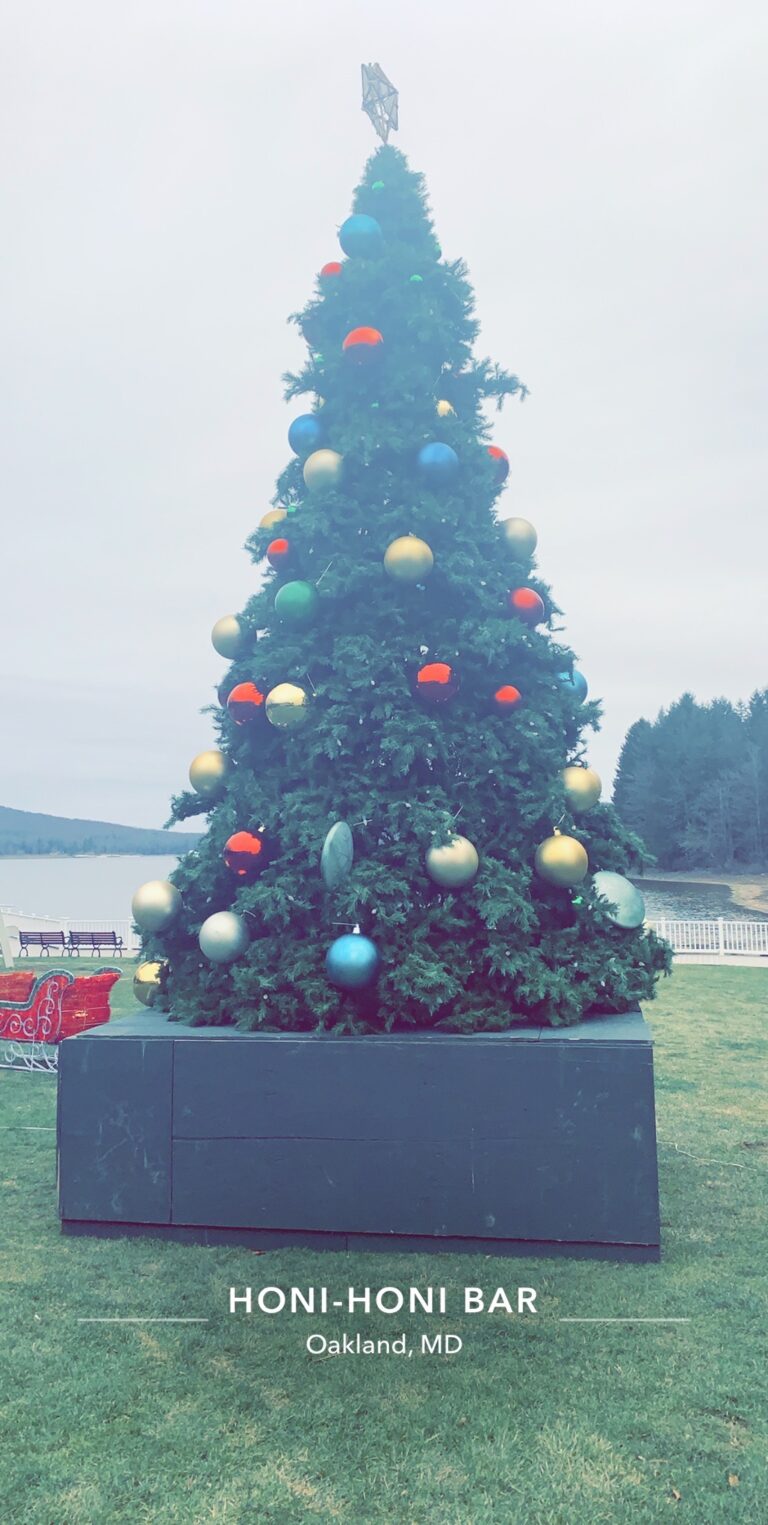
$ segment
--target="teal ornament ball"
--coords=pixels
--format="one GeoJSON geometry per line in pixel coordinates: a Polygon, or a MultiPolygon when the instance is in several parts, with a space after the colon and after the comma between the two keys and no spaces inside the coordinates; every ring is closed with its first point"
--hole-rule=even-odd
{"type": "Polygon", "coordinates": [[[380,253],[383,245],[383,237],[381,227],[376,219],[366,214],[354,214],[345,220],[339,231],[339,241],[345,254],[351,257],[371,258],[380,253]]]}
{"type": "Polygon", "coordinates": [[[385,188],[385,182],[379,179],[373,182],[370,189],[377,191],[385,188]]]}
{"type": "Polygon", "coordinates": [[[348,877],[352,867],[354,856],[354,841],[351,829],[345,821],[339,821],[334,824],[326,835],[321,854],[320,866],[322,879],[327,889],[334,889],[348,877]]]}
{"type": "Polygon", "coordinates": [[[302,580],[294,580],[284,584],[276,593],[274,606],[276,614],[284,623],[294,626],[304,626],[312,622],[315,614],[319,596],[313,584],[302,580]]]}
{"type": "Polygon", "coordinates": [[[608,871],[598,871],[593,876],[592,881],[595,892],[604,900],[611,902],[611,907],[605,907],[607,917],[618,926],[625,929],[633,929],[642,925],[645,917],[645,904],[643,895],[629,879],[619,873],[608,871]]]}
{"type": "Polygon", "coordinates": [[[447,444],[440,442],[431,442],[422,446],[418,453],[418,463],[420,474],[428,487],[437,487],[446,486],[452,482],[458,472],[459,460],[455,451],[447,444]]]}
{"type": "Polygon", "coordinates": [[[343,990],[361,990],[371,985],[378,975],[381,961],[377,948],[371,939],[359,933],[351,933],[337,938],[328,949],[325,961],[326,973],[330,983],[343,990]]]}
{"type": "Polygon", "coordinates": [[[423,277],[418,274],[412,274],[409,278],[409,283],[423,283],[423,277]]]}
{"type": "Polygon", "coordinates": [[[588,684],[586,679],[580,671],[574,669],[572,673],[562,672],[557,675],[560,685],[574,696],[580,704],[586,701],[588,693],[588,684]]]}

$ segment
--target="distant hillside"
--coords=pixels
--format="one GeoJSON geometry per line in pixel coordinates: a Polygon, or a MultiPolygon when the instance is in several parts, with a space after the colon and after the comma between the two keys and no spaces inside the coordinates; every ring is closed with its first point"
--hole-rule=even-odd
{"type": "Polygon", "coordinates": [[[98,821],[72,819],[0,807],[0,856],[47,854],[73,855],[87,853],[164,854],[184,853],[199,841],[199,834],[137,828],[98,821]]]}

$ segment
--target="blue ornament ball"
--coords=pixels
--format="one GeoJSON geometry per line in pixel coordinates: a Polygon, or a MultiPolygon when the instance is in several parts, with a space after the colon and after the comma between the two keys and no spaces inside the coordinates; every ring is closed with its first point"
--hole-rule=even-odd
{"type": "Polygon", "coordinates": [[[572,693],[579,703],[583,703],[587,699],[588,689],[588,684],[586,679],[580,671],[574,669],[573,673],[564,672],[558,673],[558,680],[562,687],[572,693]]]}
{"type": "Polygon", "coordinates": [[[374,982],[378,974],[381,962],[379,953],[374,943],[367,937],[359,933],[341,935],[332,943],[327,952],[325,961],[326,973],[330,983],[344,990],[361,990],[374,982]]]}
{"type": "Polygon", "coordinates": [[[344,252],[350,257],[372,258],[379,253],[383,244],[383,235],[380,225],[376,219],[366,214],[353,214],[345,220],[339,231],[339,241],[344,252]]]}
{"type": "Polygon", "coordinates": [[[324,439],[324,430],[321,421],[313,414],[304,414],[296,417],[291,423],[288,433],[288,441],[291,448],[298,456],[307,456],[320,447],[324,439]]]}
{"type": "Polygon", "coordinates": [[[459,463],[458,455],[449,445],[439,442],[431,442],[420,449],[418,455],[418,464],[422,476],[428,486],[443,486],[449,484],[455,477],[458,471],[459,463]]]}

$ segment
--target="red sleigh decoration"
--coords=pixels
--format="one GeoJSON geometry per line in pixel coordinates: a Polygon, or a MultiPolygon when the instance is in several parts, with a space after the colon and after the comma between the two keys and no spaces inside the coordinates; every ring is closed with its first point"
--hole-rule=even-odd
{"type": "Polygon", "coordinates": [[[110,1020],[109,993],[122,972],[114,968],[106,968],[93,974],[73,976],[69,971],[47,971],[39,976],[29,970],[0,973],[0,1041],[6,1040],[15,1048],[16,1044],[43,1045],[56,1045],[64,1038],[110,1020]]]}

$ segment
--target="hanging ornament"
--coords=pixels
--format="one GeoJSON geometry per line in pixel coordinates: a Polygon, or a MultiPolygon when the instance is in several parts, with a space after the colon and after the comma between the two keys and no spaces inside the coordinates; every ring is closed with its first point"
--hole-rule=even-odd
{"type": "Polygon", "coordinates": [[[322,422],[312,413],[297,416],[292,422],[288,431],[288,440],[290,448],[299,456],[306,456],[319,448],[323,441],[325,431],[322,422]]]}
{"type": "Polygon", "coordinates": [[[283,537],[277,537],[268,545],[266,555],[271,566],[277,570],[284,569],[291,559],[292,555],[292,549],[290,541],[283,537]]]}
{"type": "Polygon", "coordinates": [[[345,356],[359,364],[367,364],[381,355],[383,344],[383,336],[377,328],[361,326],[350,331],[343,340],[342,349],[345,356]]]}
{"type": "Polygon", "coordinates": [[[212,749],[200,753],[193,760],[189,768],[189,779],[192,787],[200,796],[213,797],[221,791],[228,776],[232,770],[232,765],[228,757],[219,749],[212,749]]]}
{"type": "Polygon", "coordinates": [[[211,640],[214,648],[218,654],[227,659],[233,660],[241,654],[245,641],[245,632],[239,620],[234,615],[228,615],[219,619],[215,624],[211,633],[211,640]]]}
{"type": "Polygon", "coordinates": [[[431,573],[434,563],[433,553],[427,542],[412,534],[399,537],[391,542],[386,551],[383,560],[384,568],[393,579],[407,583],[421,583],[431,573]]]}
{"type": "Polygon", "coordinates": [[[264,835],[240,830],[230,836],[225,844],[223,855],[226,866],[239,881],[246,882],[255,878],[265,865],[267,855],[264,835]]]}
{"type": "Polygon", "coordinates": [[[539,594],[529,587],[521,587],[507,592],[507,613],[518,618],[527,625],[532,627],[544,621],[546,617],[545,605],[539,594]]]}
{"type": "Polygon", "coordinates": [[[168,966],[164,962],[156,961],[145,961],[138,965],[133,978],[133,995],[143,1006],[152,1007],[160,990],[162,980],[168,966]]]}
{"type": "Polygon", "coordinates": [[[645,918],[645,904],[643,895],[631,881],[621,874],[608,871],[597,871],[592,878],[592,885],[597,895],[611,904],[602,907],[609,919],[616,925],[625,929],[634,929],[642,925],[645,918]]]}
{"type": "Polygon", "coordinates": [[[348,876],[352,867],[354,856],[354,843],[352,831],[346,821],[338,821],[331,827],[324,840],[320,862],[321,876],[327,889],[336,889],[348,876]]]}
{"type": "Polygon", "coordinates": [[[182,900],[178,889],[167,880],[153,880],[145,883],[137,889],[132,899],[132,913],[134,922],[142,931],[151,933],[162,932],[173,922],[181,910],[182,900]]]}
{"type": "Polygon", "coordinates": [[[459,461],[457,454],[450,446],[441,442],[431,442],[421,447],[418,453],[418,465],[422,477],[429,487],[443,487],[453,481],[458,471],[459,461]]]}
{"type": "Polygon", "coordinates": [[[423,277],[417,273],[413,273],[409,278],[409,283],[416,284],[423,283],[423,277]]]}
{"type": "Polygon", "coordinates": [[[375,191],[379,191],[385,188],[385,182],[381,179],[374,181],[371,185],[371,190],[375,191]]]}
{"type": "Polygon", "coordinates": [[[442,418],[456,415],[456,411],[451,402],[445,399],[440,399],[436,405],[436,412],[438,416],[442,418]]]}
{"type": "Polygon", "coordinates": [[[203,923],[200,929],[198,939],[201,952],[214,964],[225,964],[231,962],[240,956],[248,947],[250,936],[245,919],[237,913],[229,911],[222,911],[210,915],[203,923]]]}
{"type": "Polygon", "coordinates": [[[295,626],[304,626],[311,623],[315,615],[319,596],[313,584],[302,580],[294,580],[283,585],[275,595],[274,609],[279,618],[287,624],[295,626]]]}
{"type": "Polygon", "coordinates": [[[271,529],[285,520],[287,516],[288,510],[283,507],[279,507],[266,512],[259,522],[259,528],[263,530],[271,529]]]}
{"type": "Polygon", "coordinates": [[[320,449],[310,455],[304,465],[303,474],[305,484],[311,492],[319,492],[332,488],[338,484],[341,476],[342,466],[342,457],[339,453],[329,449],[320,449]]]}
{"type": "Polygon", "coordinates": [[[528,560],[533,556],[537,543],[537,533],[533,525],[524,518],[513,517],[503,521],[501,526],[507,543],[513,553],[521,560],[528,560]]]}
{"type": "Polygon", "coordinates": [[[273,688],[268,694],[266,700],[266,712],[268,721],[280,730],[289,730],[299,727],[307,720],[309,712],[309,702],[307,692],[297,685],[290,683],[282,683],[273,688]]]}
{"type": "Polygon", "coordinates": [[[535,867],[540,877],[554,886],[567,887],[580,883],[588,871],[588,859],[586,851],[580,842],[574,838],[556,831],[537,847],[535,855],[535,867]]]}
{"type": "Polygon", "coordinates": [[[594,769],[582,766],[572,765],[563,769],[561,775],[568,803],[575,814],[589,811],[599,800],[601,793],[601,779],[594,769]]]}
{"type": "Polygon", "coordinates": [[[330,261],[323,265],[319,273],[321,279],[325,281],[332,281],[336,278],[341,275],[343,267],[341,262],[335,261],[330,261]]]}
{"type": "Polygon", "coordinates": [[[557,679],[560,685],[575,698],[577,702],[582,703],[586,700],[588,693],[588,684],[586,679],[580,671],[575,669],[571,672],[562,672],[557,675],[557,679]]]}
{"type": "Polygon", "coordinates": [[[473,843],[463,836],[457,835],[446,845],[431,847],[426,854],[426,868],[431,879],[440,886],[446,888],[459,888],[467,885],[476,877],[479,867],[479,856],[473,843]]]}
{"type": "Polygon", "coordinates": [[[238,684],[232,689],[227,698],[227,709],[230,716],[237,726],[242,726],[256,722],[265,713],[265,690],[249,680],[238,684]]]}
{"type": "Polygon", "coordinates": [[[366,214],[353,214],[346,219],[339,230],[339,241],[345,254],[352,258],[373,258],[381,253],[383,246],[383,237],[382,230],[377,220],[366,214]]]}
{"type": "Polygon", "coordinates": [[[415,680],[415,693],[420,700],[431,707],[438,706],[454,698],[458,691],[460,684],[458,675],[453,667],[443,662],[435,661],[426,664],[417,670],[415,680]]]}
{"type": "Polygon", "coordinates": [[[510,468],[508,455],[499,447],[495,446],[487,446],[487,452],[494,464],[495,483],[500,486],[508,477],[510,468]]]}
{"type": "Polygon", "coordinates": [[[518,688],[511,684],[505,684],[497,688],[493,696],[494,707],[502,714],[507,714],[519,708],[522,703],[522,695],[518,688]]]}
{"type": "Polygon", "coordinates": [[[379,952],[371,939],[359,933],[351,933],[339,937],[328,948],[325,961],[326,973],[330,983],[343,990],[359,990],[370,986],[375,980],[379,972],[381,962],[379,952]]]}

